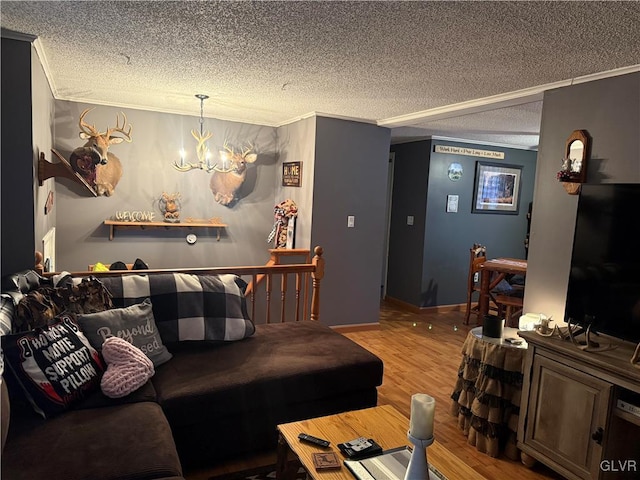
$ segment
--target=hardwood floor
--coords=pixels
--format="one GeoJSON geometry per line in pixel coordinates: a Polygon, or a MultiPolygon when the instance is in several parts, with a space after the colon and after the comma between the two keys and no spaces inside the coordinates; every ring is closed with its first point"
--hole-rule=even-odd
{"type": "MultiPolygon", "coordinates": [[[[365,330],[354,330],[343,334],[382,358],[385,368],[383,384],[379,388],[378,405],[390,404],[408,417],[410,416],[410,398],[413,393],[426,393],[437,399],[434,432],[436,439],[464,462],[490,480],[516,479],[524,480],[563,479],[540,463],[530,469],[520,463],[504,457],[494,458],[479,452],[466,442],[466,437],[458,427],[456,418],[450,414],[451,394],[456,380],[457,372],[461,359],[461,348],[468,332],[474,325],[465,326],[463,312],[429,313],[411,313],[384,302],[381,306],[380,326],[365,330]]],[[[206,471],[185,472],[187,480],[207,480],[211,475],[241,470],[255,466],[275,463],[275,452],[228,463],[206,471]]]]}

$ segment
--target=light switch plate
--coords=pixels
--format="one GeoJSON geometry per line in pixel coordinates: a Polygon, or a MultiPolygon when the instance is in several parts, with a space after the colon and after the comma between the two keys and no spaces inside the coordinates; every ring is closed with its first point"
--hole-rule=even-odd
{"type": "Polygon", "coordinates": [[[459,196],[457,195],[447,195],[447,206],[446,211],[450,213],[457,213],[458,211],[459,196]]]}
{"type": "Polygon", "coordinates": [[[407,225],[414,225],[414,216],[410,215],[411,216],[407,216],[407,225]]]}
{"type": "Polygon", "coordinates": [[[350,215],[349,217],[348,215],[348,219],[347,226],[349,228],[353,228],[355,225],[355,216],[350,215]]]}

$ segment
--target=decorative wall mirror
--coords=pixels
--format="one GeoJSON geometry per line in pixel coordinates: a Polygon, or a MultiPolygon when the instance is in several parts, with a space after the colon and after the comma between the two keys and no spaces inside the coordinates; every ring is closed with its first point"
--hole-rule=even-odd
{"type": "Polygon", "coordinates": [[[558,179],[562,182],[566,191],[571,194],[578,194],[580,190],[580,185],[586,181],[587,167],[587,163],[590,147],[590,138],[586,130],[576,130],[571,133],[566,142],[562,165],[562,169],[558,173],[558,179]]]}

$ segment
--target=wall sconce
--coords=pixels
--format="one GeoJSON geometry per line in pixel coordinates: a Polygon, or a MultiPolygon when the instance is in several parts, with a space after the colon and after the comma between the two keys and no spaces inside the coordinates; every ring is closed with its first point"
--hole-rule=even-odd
{"type": "Polygon", "coordinates": [[[586,182],[587,170],[587,163],[590,153],[590,137],[586,130],[574,130],[566,141],[565,152],[562,162],[562,168],[556,175],[557,180],[561,182],[568,194],[575,195],[579,194],[581,185],[586,182]]]}
{"type": "Polygon", "coordinates": [[[194,96],[200,100],[200,117],[199,121],[200,125],[200,131],[192,130],[191,133],[194,138],[197,142],[196,153],[198,159],[198,163],[191,163],[185,162],[185,153],[184,149],[180,149],[180,158],[179,162],[174,162],[173,167],[180,171],[185,172],[194,169],[199,169],[207,171],[208,173],[216,169],[216,164],[211,165],[211,154],[206,144],[207,140],[212,137],[212,133],[208,132],[204,132],[203,127],[204,120],[203,113],[203,102],[210,97],[204,94],[197,94],[194,96]]]}

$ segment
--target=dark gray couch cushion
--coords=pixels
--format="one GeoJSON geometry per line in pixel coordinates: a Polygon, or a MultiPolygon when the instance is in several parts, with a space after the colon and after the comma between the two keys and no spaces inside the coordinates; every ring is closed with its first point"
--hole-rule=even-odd
{"type": "Polygon", "coordinates": [[[14,480],[46,479],[51,480],[76,480],[155,479],[167,477],[182,477],[182,471],[169,426],[158,404],[150,402],[141,402],[121,406],[69,411],[53,419],[33,421],[28,425],[11,421],[8,440],[2,453],[1,477],[14,480]]]}
{"type": "Polygon", "coordinates": [[[255,334],[249,338],[229,344],[202,346],[198,348],[194,345],[173,348],[174,358],[158,368],[152,379],[158,398],[169,420],[184,468],[204,465],[233,456],[240,458],[246,453],[275,448],[277,441],[276,426],[281,423],[374,406],[377,402],[377,387],[382,383],[383,365],[380,359],[351,340],[316,322],[306,321],[296,323],[257,325],[255,334]],[[237,435],[246,431],[249,435],[237,435]]]}
{"type": "Polygon", "coordinates": [[[160,403],[172,426],[184,426],[255,409],[264,410],[289,404],[313,402],[379,386],[382,382],[383,366],[380,359],[348,338],[317,322],[306,321],[296,323],[257,325],[255,335],[235,343],[197,348],[173,348],[174,358],[157,369],[152,381],[160,403]]]}

